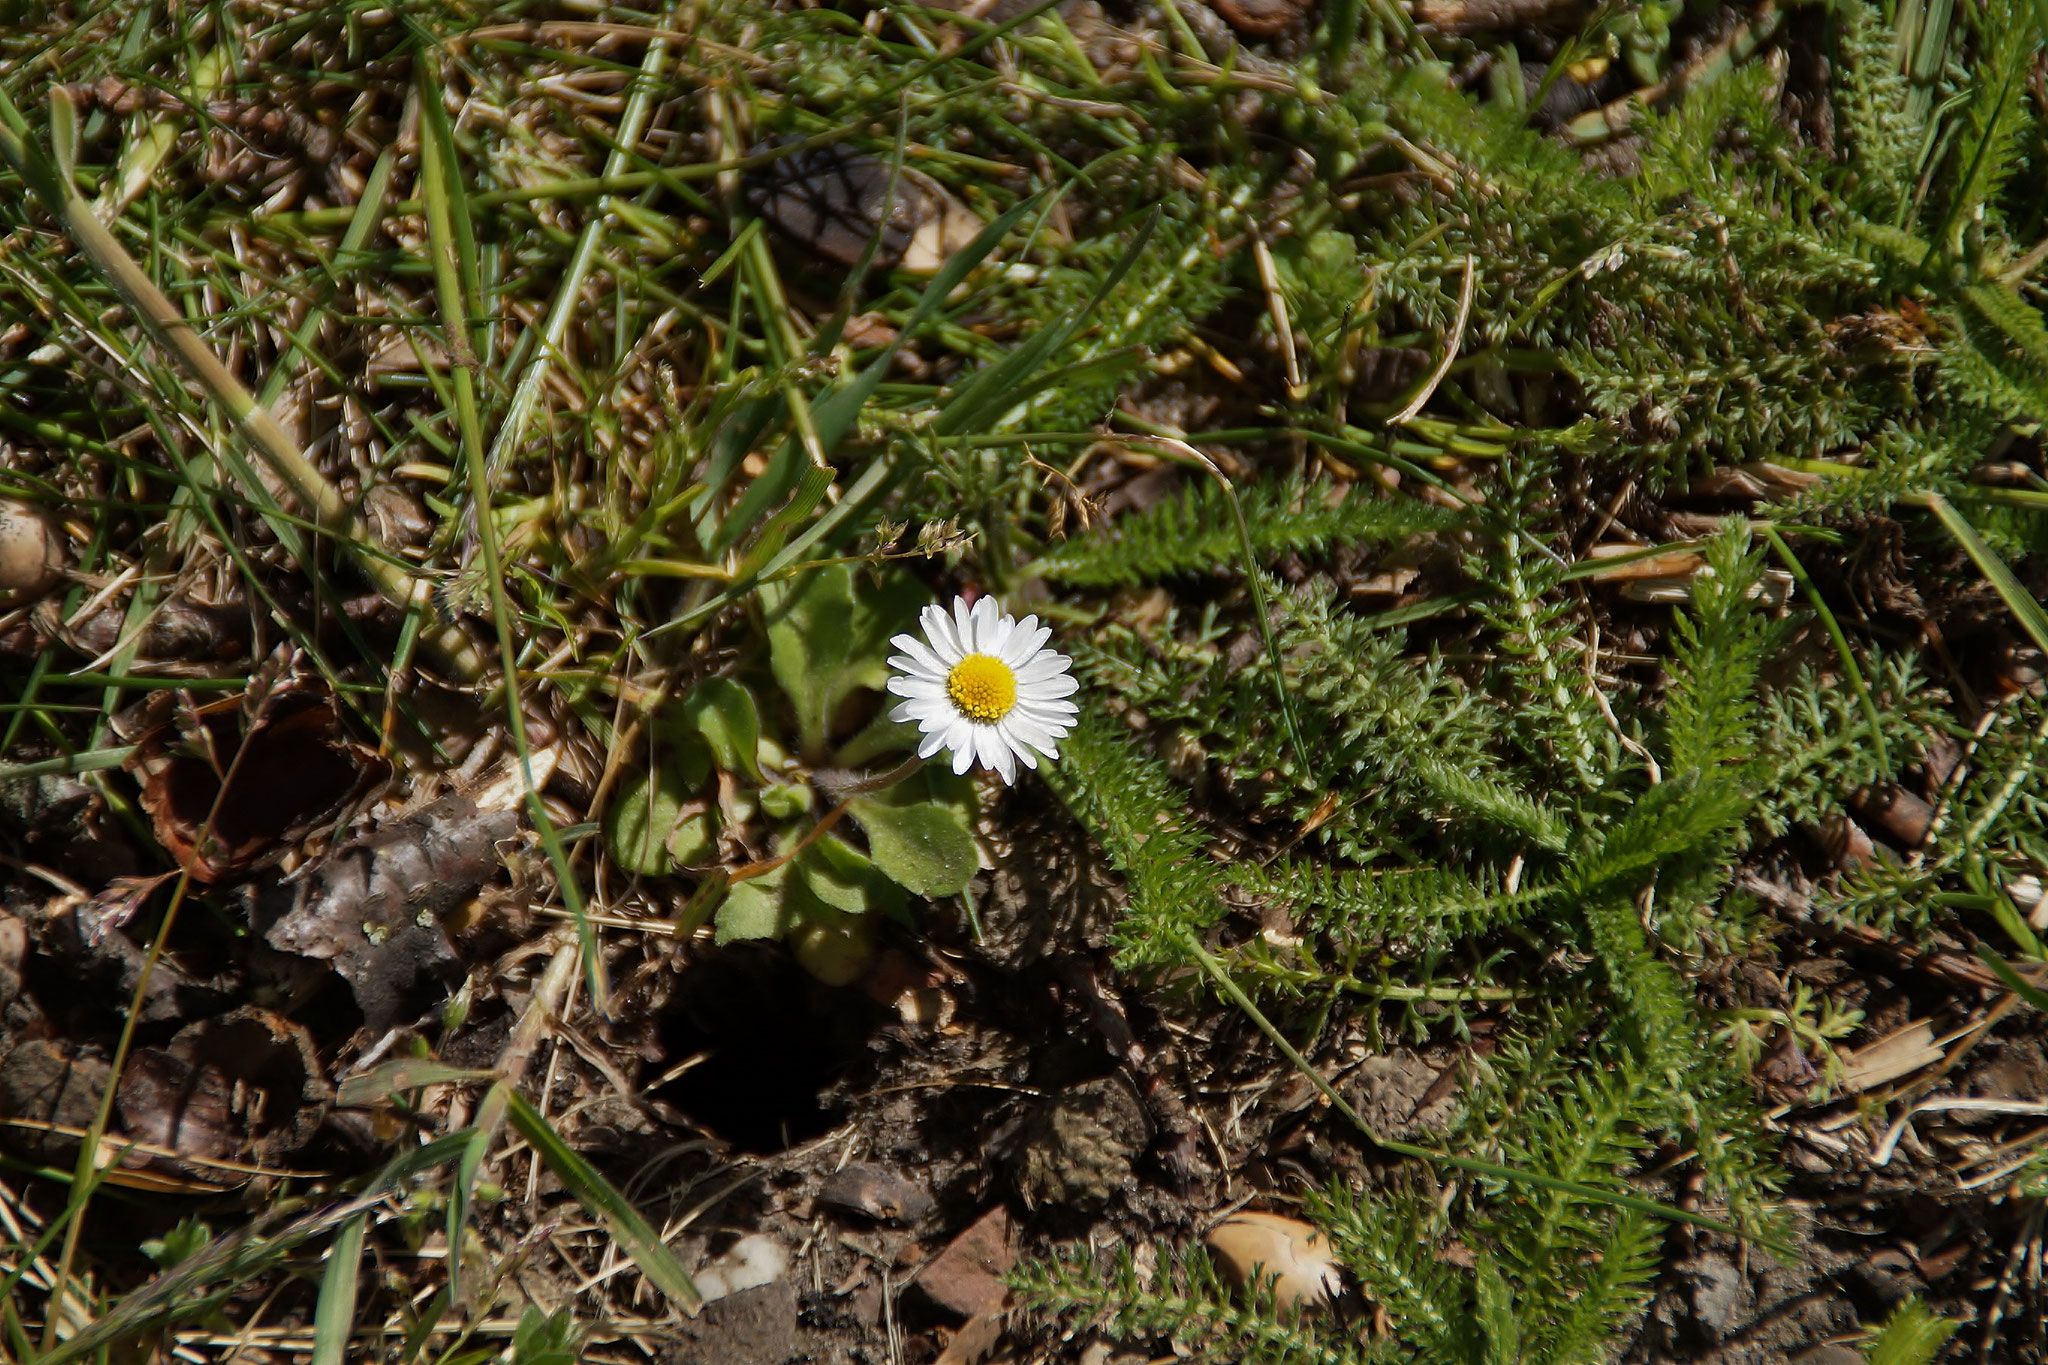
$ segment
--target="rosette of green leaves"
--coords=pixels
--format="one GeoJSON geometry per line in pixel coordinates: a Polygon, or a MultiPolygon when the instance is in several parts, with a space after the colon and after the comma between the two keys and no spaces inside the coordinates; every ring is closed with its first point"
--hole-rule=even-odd
{"type": "Polygon", "coordinates": [[[782,939],[821,980],[837,985],[857,978],[870,959],[876,922],[883,915],[906,916],[911,896],[933,899],[959,894],[977,868],[971,782],[939,769],[919,769],[892,786],[850,797],[843,821],[822,835],[815,830],[856,768],[909,748],[917,731],[887,718],[888,638],[909,626],[929,595],[906,575],[892,573],[875,580],[845,565],[828,565],[790,584],[766,585],[760,596],[766,665],[702,680],[652,718],[652,761],[608,809],[605,831],[612,860],[624,871],[646,877],[698,875],[701,895],[691,899],[692,918],[714,916],[717,940],[782,939]],[[745,831],[747,847],[802,851],[767,873],[726,884],[719,835],[745,831]]]}

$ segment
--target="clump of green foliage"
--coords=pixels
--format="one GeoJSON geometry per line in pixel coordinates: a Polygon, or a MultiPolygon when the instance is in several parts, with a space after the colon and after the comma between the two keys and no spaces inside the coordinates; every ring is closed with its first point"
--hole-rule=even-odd
{"type": "MultiPolygon", "coordinates": [[[[1749,1022],[1701,1010],[1691,969],[1765,932],[1734,871],[1760,844],[1830,820],[1852,790],[1896,776],[1943,711],[1910,655],[1866,645],[1789,654],[1807,609],[1771,606],[1766,566],[1853,516],[1965,507],[1993,550],[2040,548],[2040,492],[1973,481],[1987,451],[2048,421],[2048,333],[2039,308],[2044,214],[2036,7],[1833,4],[1811,17],[1831,63],[1829,146],[1789,123],[1761,9],[1725,61],[1675,66],[1676,3],[1603,8],[1532,83],[1513,45],[1436,51],[1387,0],[1329,0],[1300,61],[1213,50],[1176,7],[1145,7],[1141,40],[1050,9],[1007,28],[923,11],[712,3],[656,18],[618,9],[603,52],[460,5],[214,8],[189,32],[160,34],[156,6],[119,0],[61,39],[3,33],[0,315],[34,321],[1,333],[0,438],[27,455],[0,485],[89,525],[62,617],[108,583],[133,582],[121,646],[75,675],[35,663],[0,742],[33,773],[117,764],[108,716],[152,676],[138,634],[179,574],[229,577],[388,746],[436,762],[437,737],[409,701],[414,653],[488,694],[521,751],[526,699],[543,698],[618,780],[587,836],[627,887],[693,880],[682,910],[731,937],[848,933],[964,882],[972,853],[963,798],[941,782],[853,813],[865,849],[820,829],[822,776],[887,752],[840,704],[873,684],[905,599],[886,562],[926,549],[998,593],[1049,584],[1061,620],[1102,622],[1082,660],[1096,696],[1049,778],[1128,882],[1122,960],[1162,976],[1209,973],[1292,1023],[1356,1006],[1378,1027],[1424,1035],[1511,1000],[1513,1024],[1439,1142],[1476,1174],[1452,1201],[1332,1185],[1309,1205],[1394,1332],[1368,1346],[1220,1285],[1199,1254],[1141,1274],[1042,1264],[1021,1277],[1034,1303],[1251,1360],[1593,1361],[1634,1322],[1664,1245],[1644,1155],[1659,1142],[1688,1153],[1716,1216],[1768,1239],[1774,1178],[1748,1088],[1749,1022]],[[988,226],[929,280],[874,267],[816,273],[739,190],[763,159],[807,139],[931,176],[988,226]],[[1809,482],[1797,496],[1708,536],[1684,602],[1649,627],[1656,660],[1616,665],[1595,646],[1583,540],[1600,507],[1762,461],[1809,482]],[[341,126],[375,161],[291,209],[205,167],[250,133],[217,115],[325,83],[362,93],[341,126]],[[419,483],[426,534],[394,550],[348,513],[310,523],[236,441],[252,405],[302,390],[300,411],[350,414],[322,467],[353,494],[419,483]],[[1104,433],[1248,447],[1253,477],[1214,477],[1103,530],[1061,516],[1104,433]],[[1600,167],[1556,135],[1537,105],[1594,44],[1670,95],[1600,167]],[[137,326],[135,282],[63,245],[84,212],[251,387],[194,385],[137,326]],[[1334,556],[1399,547],[1456,583],[1427,600],[1368,616],[1319,572],[1334,556]],[[1174,428],[1173,390],[1208,363],[1231,380],[1232,426],[1174,428]],[[395,652],[356,629],[344,557],[404,614],[395,652]],[[1164,583],[1180,596],[1142,630],[1103,601],[1164,583]],[[745,830],[804,858],[734,883],[745,830]],[[1291,917],[1299,943],[1238,934],[1248,906],[1291,917]],[[81,109],[105,79],[167,99],[81,109]],[[1495,66],[1483,95],[1456,85],[1480,55],[1495,66]]],[[[1918,860],[1823,889],[1818,913],[1881,928],[1974,922],[2016,954],[2043,955],[2010,893],[2023,869],[2041,870],[2043,707],[2021,697],[1988,718],[1918,860]]],[[[336,1205],[258,1252],[165,1242],[185,1271],[120,1302],[76,1353],[184,1318],[306,1241],[327,1241],[321,1358],[344,1358],[368,1206],[336,1205]]],[[[492,1103],[679,1303],[689,1280],[629,1207],[500,1082],[492,1103]]],[[[459,1246],[489,1123],[354,1186],[361,1199],[446,1193],[449,1245],[459,1246]]],[[[532,804],[598,1002],[607,987],[573,848],[532,804]]],[[[1787,1025],[1823,1043],[1846,1022],[1803,996],[1787,1025]]],[[[416,1357],[457,1298],[452,1284],[406,1330],[416,1357]]],[[[568,1337],[550,1318],[521,1330],[533,1359],[568,1337]]],[[[392,1072],[384,1091],[476,1080],[392,1072]]],[[[10,1302],[9,1349],[32,1355],[10,1302]]]]}
{"type": "MultiPolygon", "coordinates": [[[[2015,93],[2041,40],[2032,10],[1990,4],[1955,38],[1886,25],[1872,7],[1847,2],[1830,12],[1837,156],[1824,159],[1787,125],[1767,66],[1728,70],[1649,118],[1625,172],[1590,174],[1581,154],[1535,131],[1515,99],[1473,100],[1429,62],[1378,62],[1294,113],[1294,131],[1342,173],[1374,165],[1355,129],[1395,129],[1421,192],[1303,206],[1281,264],[1312,361],[1328,370],[1321,412],[1291,414],[1329,452],[1371,463],[1490,448],[1500,475],[1457,513],[1463,634],[1403,613],[1363,616],[1318,584],[1268,590],[1276,652],[1230,648],[1246,622],[1215,610],[1098,636],[1083,665],[1154,736],[1172,735],[1172,768],[1123,723],[1086,722],[1053,781],[1129,881],[1123,959],[1167,972],[1218,963],[1236,987],[1275,1001],[1363,1001],[1416,1032],[1460,1024],[1473,1001],[1515,999],[1513,1040],[1476,1070],[1440,1150],[1575,1184],[1572,1192],[1481,1178],[1448,1203],[1333,1185],[1310,1202],[1365,1296],[1386,1310],[1394,1339],[1365,1346],[1245,1311],[1192,1257],[1145,1279],[1130,1264],[1042,1263],[1018,1280],[1033,1302],[1253,1360],[1602,1360],[1638,1314],[1661,1258],[1665,1224],[1622,1202],[1653,1146],[1688,1152],[1713,1205],[1748,1236],[1773,1240],[1775,1170],[1748,1074],[1756,1034],[1701,1009],[1690,968],[1766,932],[1735,874],[1757,845],[1837,817],[1849,795],[1914,761],[1943,711],[1911,657],[1868,645],[1815,664],[1787,660],[1798,613],[1766,606],[1768,546],[1735,520],[1710,539],[1654,669],[1608,676],[1588,645],[1591,615],[1564,531],[1580,517],[1559,495],[1583,461],[1666,488],[1713,467],[1764,461],[1818,477],[1777,515],[1790,527],[1950,495],[1983,508],[1998,498],[1969,477],[1999,431],[2033,432],[2048,413],[2048,337],[2030,281],[2044,204],[2020,170],[2040,163],[2040,128],[2015,93]],[[1457,365],[1395,438],[1350,425],[1406,405],[1359,403],[1343,371],[1359,351],[1452,333],[1468,281],[1474,290],[1457,365]],[[1223,792],[1277,853],[1223,852],[1174,776],[1223,792]],[[1231,931],[1246,902],[1289,915],[1300,943],[1231,931]],[[1559,403],[1529,376],[1570,377],[1572,400],[1559,403]],[[1299,737],[1275,715],[1276,687],[1298,707],[1299,737]],[[1438,1255],[1450,1236],[1474,1252],[1462,1271],[1438,1255]],[[1906,68],[1926,43],[1953,59],[1906,68]]],[[[1850,921],[1927,925],[1975,910],[2023,957],[2043,952],[2002,888],[2043,861],[2032,775],[2048,730],[2023,698],[2002,709],[1910,869],[1878,861],[1820,908],[1850,921]]],[[[1168,550],[1228,527],[1207,493],[1135,517],[1046,561],[1095,587],[1137,586],[1191,568],[1168,550]]],[[[1259,549],[1310,539],[1323,505],[1257,490],[1259,549]]],[[[1784,1022],[1820,1052],[1856,1022],[1802,992],[1784,1022]]],[[[1398,541],[1398,519],[1357,488],[1356,537],[1398,541]]],[[[1401,466],[1412,484],[1437,482],[1423,462],[1401,466]]]]}

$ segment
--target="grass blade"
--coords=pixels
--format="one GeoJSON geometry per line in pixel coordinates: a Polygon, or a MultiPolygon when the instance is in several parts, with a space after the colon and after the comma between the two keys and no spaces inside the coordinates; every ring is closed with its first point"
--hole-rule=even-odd
{"type": "MultiPolygon", "coordinates": [[[[360,1212],[343,1225],[331,1247],[316,1306],[311,1365],[343,1365],[349,1358],[348,1352],[356,1305],[362,1250],[367,1226],[368,1212],[360,1212]]],[[[454,1253],[451,1247],[451,1266],[454,1253]]]]}
{"type": "Polygon", "coordinates": [[[1016,404],[1016,390],[1050,357],[1064,347],[1079,331],[1134,266],[1159,223],[1160,210],[1154,209],[1088,300],[1061,322],[1042,328],[1000,360],[975,372],[946,402],[932,428],[936,435],[950,435],[982,425],[1016,404]]]}
{"type": "Polygon", "coordinates": [[[520,1096],[508,1087],[502,1089],[507,1119],[569,1191],[592,1212],[604,1220],[629,1258],[654,1285],[687,1311],[693,1312],[703,1303],[689,1274],[629,1200],[566,1143],[551,1125],[520,1096]]]}
{"type": "Polygon", "coordinates": [[[594,1007],[604,1012],[610,997],[607,973],[580,889],[533,778],[534,767],[518,680],[516,619],[507,593],[491,498],[491,482],[475,385],[479,363],[471,348],[464,282],[474,277],[474,248],[452,129],[431,62],[418,64],[417,89],[421,113],[421,173],[435,283],[450,360],[462,456],[468,475],[470,506],[484,586],[497,639],[508,731],[525,777],[525,809],[546,851],[562,896],[574,918],[594,1007]]]}
{"type": "Polygon", "coordinates": [[[2048,651],[2048,615],[1968,521],[1942,495],[1930,491],[1922,494],[1918,500],[1931,511],[1965,551],[1997,592],[2019,623],[2039,648],[2048,651]]]}
{"type": "MultiPolygon", "coordinates": [[[[486,466],[495,475],[502,472],[523,440],[556,357],[560,355],[609,215],[612,195],[602,194],[589,210],[533,354],[519,378],[489,450],[486,466]]],[[[668,53],[667,35],[657,32],[649,42],[619,126],[616,144],[607,159],[604,174],[607,179],[627,172],[631,149],[639,144],[650,119],[658,75],[668,53]]]]}

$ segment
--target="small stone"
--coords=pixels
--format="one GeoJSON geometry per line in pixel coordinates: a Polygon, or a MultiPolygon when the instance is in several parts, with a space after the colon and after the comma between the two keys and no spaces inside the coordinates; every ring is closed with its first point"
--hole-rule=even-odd
{"type": "Polygon", "coordinates": [[[26,925],[19,919],[0,910],[0,1010],[19,996],[22,980],[22,970],[27,951],[28,937],[26,925]]]}
{"type": "Polygon", "coordinates": [[[788,1271],[788,1254],[778,1240],[765,1234],[753,1234],[740,1239],[693,1277],[700,1296],[707,1303],[781,1280],[788,1271]]]}
{"type": "Polygon", "coordinates": [[[1691,1281],[1691,1301],[1695,1319],[1712,1337],[1719,1339],[1727,1335],[1745,1312],[1750,1297],[1747,1284],[1740,1270],[1725,1257],[1710,1255],[1700,1257],[1680,1267],[1691,1281]]]}
{"type": "Polygon", "coordinates": [[[703,1365],[703,1361],[724,1365],[788,1365],[792,1362],[823,1358],[815,1338],[804,1329],[797,1287],[786,1279],[731,1294],[707,1305],[698,1317],[682,1319],[673,1326],[673,1336],[658,1356],[661,1365],[703,1365]]]}
{"type": "Polygon", "coordinates": [[[916,1182],[878,1166],[855,1163],[833,1173],[821,1183],[817,1197],[823,1203],[862,1214],[875,1220],[906,1225],[914,1223],[933,1208],[933,1198],[916,1182]]]}
{"type": "Polygon", "coordinates": [[[41,597],[62,580],[66,561],[65,543],[55,520],[44,509],[13,499],[0,499],[0,607],[10,606],[41,597]]]}
{"type": "MultiPolygon", "coordinates": [[[[106,1061],[77,1053],[61,1043],[32,1038],[16,1045],[0,1059],[0,1114],[76,1129],[87,1128],[95,1119],[112,1072],[106,1061]]],[[[78,1139],[58,1133],[25,1128],[4,1130],[9,1144],[20,1154],[34,1159],[68,1161],[77,1149],[78,1139]]]]}
{"type": "Polygon", "coordinates": [[[932,1301],[965,1317],[995,1311],[1006,1301],[1008,1290],[999,1277],[1014,1265],[1018,1255],[1009,1213],[999,1206],[992,1208],[953,1240],[917,1277],[917,1284],[932,1301]]]}

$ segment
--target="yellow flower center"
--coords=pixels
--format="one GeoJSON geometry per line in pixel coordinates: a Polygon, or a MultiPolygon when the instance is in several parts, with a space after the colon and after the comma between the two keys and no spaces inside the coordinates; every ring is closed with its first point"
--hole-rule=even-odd
{"type": "Polygon", "coordinates": [[[993,724],[1009,713],[1016,703],[1017,691],[1016,677],[1010,667],[997,658],[983,654],[973,654],[965,657],[950,670],[947,680],[948,694],[958,709],[969,718],[982,724],[993,724]]]}

